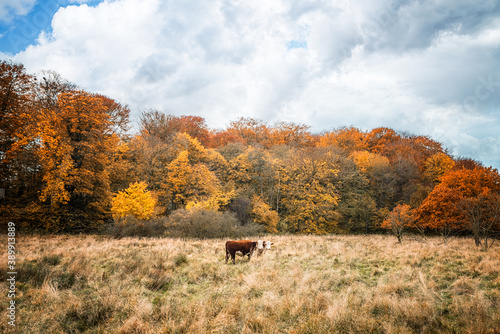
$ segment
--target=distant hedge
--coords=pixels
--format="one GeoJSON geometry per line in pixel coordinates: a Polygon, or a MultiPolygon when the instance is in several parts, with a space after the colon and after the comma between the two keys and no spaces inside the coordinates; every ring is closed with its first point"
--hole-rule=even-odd
{"type": "Polygon", "coordinates": [[[184,209],[179,209],[170,214],[168,217],[158,217],[147,220],[141,220],[131,216],[120,219],[106,229],[105,233],[117,238],[129,236],[156,237],[160,237],[165,236],[169,237],[206,239],[209,238],[239,238],[251,235],[257,235],[264,232],[265,228],[261,225],[256,224],[252,222],[242,225],[233,212],[219,212],[201,209],[188,210],[184,209]]]}

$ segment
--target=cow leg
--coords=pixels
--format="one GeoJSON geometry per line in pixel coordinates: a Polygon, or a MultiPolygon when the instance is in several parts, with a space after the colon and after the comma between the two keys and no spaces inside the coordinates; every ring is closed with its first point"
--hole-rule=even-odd
{"type": "Polygon", "coordinates": [[[226,250],[226,254],[225,263],[227,264],[229,256],[229,253],[227,249],[226,250]]]}
{"type": "Polygon", "coordinates": [[[231,256],[233,264],[235,264],[235,258],[236,252],[231,252],[231,256]]]}

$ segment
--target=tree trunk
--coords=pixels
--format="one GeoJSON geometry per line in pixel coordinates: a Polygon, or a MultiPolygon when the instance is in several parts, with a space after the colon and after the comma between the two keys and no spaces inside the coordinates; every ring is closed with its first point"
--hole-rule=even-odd
{"type": "Polygon", "coordinates": [[[475,244],[478,248],[481,244],[481,241],[479,235],[478,236],[475,232],[474,235],[475,244]]]}

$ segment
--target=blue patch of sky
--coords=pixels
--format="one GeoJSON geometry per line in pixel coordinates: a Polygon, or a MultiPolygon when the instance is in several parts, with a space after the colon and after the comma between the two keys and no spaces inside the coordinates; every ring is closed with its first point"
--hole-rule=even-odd
{"type": "Polygon", "coordinates": [[[307,48],[307,43],[308,42],[304,41],[290,40],[292,41],[288,41],[287,46],[287,50],[289,50],[297,48],[307,48]]]}
{"type": "Polygon", "coordinates": [[[307,40],[310,34],[311,30],[311,29],[310,25],[304,24],[306,25],[302,25],[298,26],[298,34],[297,39],[291,40],[287,42],[287,50],[303,48],[303,49],[307,49],[308,45],[307,44],[307,40]]]}
{"type": "MultiPolygon", "coordinates": [[[[80,5],[76,2],[68,0],[38,0],[34,6],[28,14],[23,16],[17,15],[8,19],[0,22],[0,52],[12,55],[16,54],[24,50],[30,45],[34,45],[42,31],[52,33],[51,25],[52,19],[54,15],[61,7],[65,7],[71,5],[80,5]]],[[[89,6],[97,6],[103,0],[91,0],[84,3],[89,6]]]]}

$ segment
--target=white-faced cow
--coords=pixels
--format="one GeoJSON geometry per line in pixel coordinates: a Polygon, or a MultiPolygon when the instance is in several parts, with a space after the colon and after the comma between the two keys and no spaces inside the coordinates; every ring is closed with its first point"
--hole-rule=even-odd
{"type": "Polygon", "coordinates": [[[258,256],[262,255],[266,250],[270,250],[271,249],[271,245],[275,244],[274,243],[270,241],[265,241],[259,240],[258,242],[262,243],[262,247],[260,248],[258,248],[258,256]]]}
{"type": "MultiPolygon", "coordinates": [[[[255,241],[247,240],[240,240],[236,241],[227,241],[225,245],[226,249],[226,258],[225,262],[227,263],[230,254],[233,264],[235,264],[235,256],[237,252],[241,252],[242,256],[247,255],[249,260],[250,260],[253,253],[257,248],[258,250],[259,243],[255,241]]],[[[263,247],[263,245],[261,242],[259,246],[263,247]]]]}

